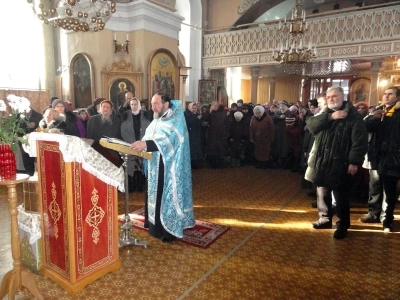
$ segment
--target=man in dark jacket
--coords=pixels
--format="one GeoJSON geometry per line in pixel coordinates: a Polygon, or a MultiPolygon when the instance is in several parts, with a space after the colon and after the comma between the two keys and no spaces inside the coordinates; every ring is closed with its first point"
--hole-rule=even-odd
{"type": "Polygon", "coordinates": [[[318,204],[319,220],[312,224],[315,229],[332,228],[332,193],[336,200],[337,228],[334,234],[334,238],[339,239],[346,237],[350,226],[350,207],[348,198],[352,180],[352,176],[357,172],[358,166],[362,164],[368,146],[367,131],[361,115],[357,111],[351,103],[344,101],[344,93],[341,87],[335,86],[328,89],[326,98],[327,102],[327,106],[321,113],[308,119],[307,124],[310,131],[315,137],[315,152],[309,159],[309,167],[314,169],[313,176],[313,181],[317,186],[317,198],[318,204]]]}
{"type": "MultiPolygon", "coordinates": [[[[27,123],[23,128],[26,134],[28,134],[35,131],[38,127],[40,122],[43,117],[40,113],[36,111],[31,108],[30,112],[25,114],[26,120],[27,118],[27,123]]],[[[19,151],[21,151],[22,160],[23,162],[23,166],[25,170],[25,171],[22,172],[29,174],[31,176],[33,176],[35,172],[35,163],[36,159],[35,157],[31,157],[26,153],[21,144],[22,143],[18,143],[19,151]]]]}
{"type": "Polygon", "coordinates": [[[368,116],[365,121],[369,130],[376,134],[376,139],[370,143],[369,159],[376,160],[378,173],[382,181],[384,192],[386,197],[382,205],[382,212],[381,217],[384,232],[392,232],[393,215],[397,198],[397,183],[400,178],[400,89],[396,87],[391,87],[385,90],[382,102],[384,107],[375,111],[372,115],[368,116]]]}

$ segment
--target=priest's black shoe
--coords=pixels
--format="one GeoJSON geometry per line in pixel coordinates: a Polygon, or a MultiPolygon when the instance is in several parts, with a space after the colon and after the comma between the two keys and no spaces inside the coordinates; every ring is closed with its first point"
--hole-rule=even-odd
{"type": "Polygon", "coordinates": [[[348,231],[346,230],[341,230],[337,229],[334,233],[334,235],[333,235],[335,239],[342,239],[346,237],[348,233],[348,231]]]}
{"type": "Polygon", "coordinates": [[[168,243],[172,242],[176,240],[176,237],[170,237],[168,238],[162,237],[162,239],[161,239],[163,243],[168,243]]]}
{"type": "Polygon", "coordinates": [[[325,221],[319,220],[313,223],[312,224],[313,228],[316,229],[331,229],[332,227],[332,222],[330,221],[325,221]]]}

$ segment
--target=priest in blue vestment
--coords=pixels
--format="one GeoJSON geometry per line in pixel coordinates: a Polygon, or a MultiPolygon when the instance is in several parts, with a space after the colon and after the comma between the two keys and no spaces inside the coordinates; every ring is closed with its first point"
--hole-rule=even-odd
{"type": "Polygon", "coordinates": [[[145,160],[145,172],[148,182],[148,196],[147,206],[149,226],[149,233],[156,238],[161,238],[163,242],[169,242],[179,238],[183,238],[183,229],[193,227],[195,223],[193,208],[192,187],[191,166],[189,138],[182,106],[180,100],[171,100],[167,94],[158,93],[154,95],[151,101],[152,109],[154,113],[154,119],[148,127],[144,136],[141,141],[137,141],[131,145],[131,148],[137,151],[143,151],[152,152],[152,160],[149,161],[145,160]]]}

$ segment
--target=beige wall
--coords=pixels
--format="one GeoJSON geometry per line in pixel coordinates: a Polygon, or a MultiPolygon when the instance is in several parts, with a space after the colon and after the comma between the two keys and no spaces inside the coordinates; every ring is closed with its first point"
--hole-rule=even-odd
{"type": "Polygon", "coordinates": [[[275,99],[280,100],[286,100],[290,103],[292,104],[296,103],[296,101],[300,99],[301,85],[301,77],[299,76],[278,76],[280,77],[276,77],[275,90],[275,99]]]}
{"type": "Polygon", "coordinates": [[[258,82],[258,91],[257,96],[258,94],[257,104],[263,104],[270,101],[269,96],[269,82],[268,78],[260,78],[258,82]]]}
{"type": "MultiPolygon", "coordinates": [[[[143,30],[132,32],[129,35],[129,54],[114,53],[113,32],[105,30],[97,33],[81,33],[83,32],[73,33],[68,35],[68,42],[70,46],[68,50],[69,61],[68,65],[75,54],[81,52],[87,54],[90,58],[93,64],[94,73],[95,97],[107,97],[108,91],[102,91],[101,72],[103,68],[110,70],[113,63],[118,61],[122,58],[133,65],[134,72],[143,72],[144,77],[142,90],[143,90],[142,98],[145,99],[150,97],[148,94],[148,67],[149,61],[152,55],[157,49],[162,48],[169,50],[175,57],[178,50],[177,40],[160,35],[159,34],[143,30]]],[[[126,37],[126,33],[116,32],[116,38],[119,43],[125,42],[126,37]]],[[[69,91],[65,91],[64,95],[70,95],[69,91]]],[[[64,89],[69,89],[69,87],[64,87],[64,89]]]]}
{"type": "Polygon", "coordinates": [[[250,103],[251,101],[251,80],[246,79],[242,79],[241,82],[241,99],[243,99],[244,103],[250,103]]]}
{"type": "MultiPolygon", "coordinates": [[[[237,13],[237,9],[239,5],[244,1],[242,0],[202,0],[203,14],[203,24],[205,24],[203,28],[210,30],[220,29],[224,28],[225,30],[234,23],[239,16],[237,13]],[[207,17],[208,12],[208,25],[204,23],[207,17]],[[206,7],[208,3],[208,8],[206,7]]],[[[213,33],[212,31],[208,33],[213,33]]]]}

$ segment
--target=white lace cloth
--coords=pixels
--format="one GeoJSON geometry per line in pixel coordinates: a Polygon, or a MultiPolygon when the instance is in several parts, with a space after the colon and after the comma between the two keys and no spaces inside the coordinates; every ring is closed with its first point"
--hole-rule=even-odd
{"type": "Polygon", "coordinates": [[[19,207],[18,205],[18,214],[17,218],[18,222],[18,227],[26,232],[30,235],[29,238],[29,242],[31,245],[35,243],[42,237],[41,228],[41,218],[39,213],[26,213],[25,210],[21,204],[19,207]]]}
{"type": "Polygon", "coordinates": [[[63,156],[64,162],[77,162],[82,164],[82,168],[95,176],[104,182],[117,188],[120,192],[125,192],[124,183],[124,171],[123,167],[118,168],[91,147],[82,139],[74,136],[58,134],[37,132],[34,132],[29,135],[28,141],[28,145],[24,147],[25,151],[32,157],[37,157],[36,140],[53,141],[59,143],[59,148],[63,156]]]}

